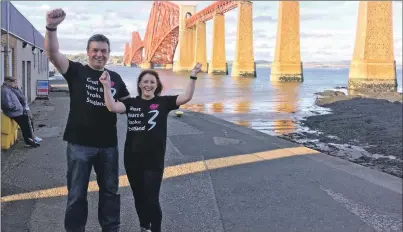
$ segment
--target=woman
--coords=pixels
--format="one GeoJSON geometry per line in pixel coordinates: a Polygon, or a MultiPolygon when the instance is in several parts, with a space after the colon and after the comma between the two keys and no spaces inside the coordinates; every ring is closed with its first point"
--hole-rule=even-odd
{"type": "Polygon", "coordinates": [[[169,96],[160,96],[163,88],[158,73],[152,70],[146,70],[141,73],[138,78],[137,85],[138,96],[134,98],[129,98],[121,102],[116,102],[112,95],[114,82],[110,82],[109,74],[105,71],[99,79],[104,88],[104,93],[105,103],[109,111],[117,113],[127,113],[128,125],[125,145],[124,158],[124,164],[130,185],[132,189],[135,201],[135,205],[142,231],[161,232],[162,213],[159,201],[159,194],[163,175],[166,146],[167,132],[167,119],[169,112],[188,102],[192,99],[195,87],[196,76],[201,70],[201,64],[197,63],[192,71],[189,83],[184,94],[169,96]]]}

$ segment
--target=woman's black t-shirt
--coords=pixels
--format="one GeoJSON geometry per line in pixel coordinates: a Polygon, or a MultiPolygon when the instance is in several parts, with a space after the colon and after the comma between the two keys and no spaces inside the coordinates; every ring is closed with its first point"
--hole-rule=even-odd
{"type": "Polygon", "coordinates": [[[177,95],[173,96],[155,96],[153,99],[145,100],[138,96],[135,98],[129,98],[121,102],[126,106],[127,122],[127,131],[125,147],[125,159],[129,162],[134,162],[133,165],[138,165],[145,168],[164,170],[164,160],[166,148],[167,130],[167,118],[170,111],[180,108],[176,103],[177,95]]]}

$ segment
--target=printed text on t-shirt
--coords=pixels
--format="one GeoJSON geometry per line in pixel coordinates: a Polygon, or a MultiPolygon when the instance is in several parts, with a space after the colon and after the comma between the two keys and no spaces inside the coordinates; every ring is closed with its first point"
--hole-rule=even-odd
{"type": "MultiPolygon", "coordinates": [[[[90,80],[92,79],[89,77],[87,77],[85,87],[86,85],[86,92],[87,96],[86,101],[88,103],[96,106],[100,106],[105,107],[104,99],[103,94],[103,88],[100,86],[99,81],[90,80]]],[[[116,89],[115,88],[111,88],[111,90],[113,97],[116,93],[116,89]]]]}
{"type": "MultiPolygon", "coordinates": [[[[128,130],[129,132],[134,131],[145,131],[146,127],[143,122],[144,118],[144,114],[145,113],[141,112],[141,108],[137,108],[130,106],[127,116],[128,116],[128,130]]],[[[148,131],[152,129],[156,126],[156,122],[154,121],[160,112],[157,110],[152,110],[147,113],[153,114],[151,118],[147,121],[150,126],[148,130],[148,131]]]]}

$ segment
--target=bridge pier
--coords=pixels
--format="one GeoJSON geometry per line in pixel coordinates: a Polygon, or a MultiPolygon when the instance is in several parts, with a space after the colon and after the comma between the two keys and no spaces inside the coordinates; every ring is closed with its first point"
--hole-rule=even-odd
{"type": "Polygon", "coordinates": [[[180,5],[179,16],[179,40],[177,48],[178,55],[177,62],[174,63],[173,71],[192,71],[195,56],[194,53],[195,50],[194,45],[195,45],[194,40],[195,28],[186,28],[186,14],[191,12],[192,16],[196,11],[196,6],[192,5],[180,5]]]}
{"type": "Polygon", "coordinates": [[[198,62],[202,64],[202,70],[203,72],[207,72],[207,63],[206,44],[206,23],[201,21],[199,21],[196,26],[196,32],[195,57],[193,66],[198,62]]]}
{"type": "Polygon", "coordinates": [[[152,69],[153,67],[151,63],[149,62],[144,62],[140,64],[140,68],[143,69],[152,69]]]}
{"type": "Polygon", "coordinates": [[[358,23],[357,27],[354,54],[351,63],[349,76],[348,89],[358,91],[380,91],[393,92],[397,90],[396,67],[394,55],[392,16],[392,1],[363,1],[359,3],[358,23]]]}
{"type": "Polygon", "coordinates": [[[225,75],[227,72],[226,58],[225,49],[225,21],[224,14],[220,14],[216,13],[213,18],[213,38],[212,51],[211,62],[209,65],[208,73],[215,74],[220,74],[225,75]]]}
{"type": "Polygon", "coordinates": [[[246,2],[242,1],[239,3],[238,10],[237,35],[236,44],[235,57],[234,61],[232,65],[232,69],[231,76],[250,76],[254,77],[255,75],[254,55],[253,48],[253,6],[251,2],[246,2]]]}
{"type": "Polygon", "coordinates": [[[271,67],[271,74],[270,79],[271,81],[292,82],[302,82],[303,80],[302,65],[300,53],[300,30],[299,7],[299,1],[279,1],[278,22],[276,43],[274,60],[271,67]]]}

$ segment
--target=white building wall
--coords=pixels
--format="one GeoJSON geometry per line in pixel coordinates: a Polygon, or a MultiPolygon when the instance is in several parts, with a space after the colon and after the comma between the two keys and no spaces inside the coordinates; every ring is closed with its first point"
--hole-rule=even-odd
{"type": "Polygon", "coordinates": [[[37,80],[48,80],[48,61],[44,50],[41,54],[40,49],[36,48],[32,51],[32,47],[29,43],[23,49],[23,43],[21,40],[17,40],[17,63],[16,61],[17,69],[17,76],[20,88],[22,89],[25,95],[30,102],[34,101],[36,98],[36,92],[37,80]]]}

